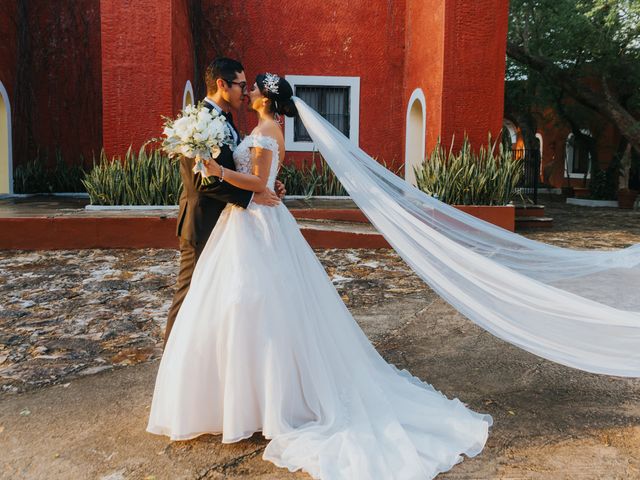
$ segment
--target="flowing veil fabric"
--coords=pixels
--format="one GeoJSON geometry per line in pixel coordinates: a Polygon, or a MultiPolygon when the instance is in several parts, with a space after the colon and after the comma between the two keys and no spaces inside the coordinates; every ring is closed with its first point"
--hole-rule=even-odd
{"type": "Polygon", "coordinates": [[[572,367],[596,373],[633,377],[640,377],[640,244],[616,251],[585,251],[561,248],[530,240],[475,218],[437,200],[405,182],[370,157],[298,97],[293,97],[300,117],[316,146],[354,201],[395,250],[425,282],[462,314],[497,337],[544,358],[572,367]]]}

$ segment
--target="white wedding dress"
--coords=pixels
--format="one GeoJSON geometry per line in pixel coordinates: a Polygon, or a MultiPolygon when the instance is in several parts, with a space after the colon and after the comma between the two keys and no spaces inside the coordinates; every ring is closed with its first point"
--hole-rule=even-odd
{"type": "MultiPolygon", "coordinates": [[[[461,461],[462,455],[475,456],[484,448],[492,418],[472,411],[457,399],[450,400],[429,385],[388,363],[379,355],[350,314],[289,211],[283,204],[273,208],[251,204],[246,210],[229,204],[222,214],[196,266],[189,291],[180,310],[159,366],[147,431],[168,436],[173,440],[185,440],[207,433],[222,434],[222,443],[236,442],[260,431],[269,441],[262,458],[293,471],[301,469],[323,480],[430,479],[461,461]]],[[[234,150],[237,171],[250,172],[250,147],[258,146],[273,151],[273,158],[268,186],[273,188],[279,164],[278,143],[271,137],[250,135],[234,150]]]]}

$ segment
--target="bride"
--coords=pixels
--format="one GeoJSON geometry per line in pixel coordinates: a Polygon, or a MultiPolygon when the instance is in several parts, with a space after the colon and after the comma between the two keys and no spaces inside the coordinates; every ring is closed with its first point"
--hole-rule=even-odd
{"type": "MultiPolygon", "coordinates": [[[[293,471],[301,469],[318,479],[426,479],[448,470],[463,459],[461,455],[476,456],[484,447],[492,417],[471,411],[458,399],[450,400],[428,384],[384,361],[353,319],[313,251],[302,236],[296,222],[284,205],[269,207],[251,204],[246,210],[229,204],[222,214],[197,263],[190,288],[160,362],[147,429],[151,433],[169,436],[171,440],[187,440],[206,433],[222,434],[222,443],[238,442],[259,430],[269,441],[262,458],[293,471]]],[[[226,170],[212,160],[208,166],[208,173],[241,188],[259,192],[273,187],[284,152],[284,137],[274,115],[297,115],[289,82],[270,73],[258,75],[250,93],[250,105],[258,117],[258,125],[233,152],[237,171],[226,170]]]]}

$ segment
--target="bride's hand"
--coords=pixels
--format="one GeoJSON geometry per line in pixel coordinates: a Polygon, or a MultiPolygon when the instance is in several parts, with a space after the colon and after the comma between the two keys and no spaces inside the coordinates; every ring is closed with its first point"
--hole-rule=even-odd
{"type": "Polygon", "coordinates": [[[220,177],[221,173],[221,168],[219,164],[213,159],[201,159],[203,163],[207,177],[212,176],[220,177]]]}

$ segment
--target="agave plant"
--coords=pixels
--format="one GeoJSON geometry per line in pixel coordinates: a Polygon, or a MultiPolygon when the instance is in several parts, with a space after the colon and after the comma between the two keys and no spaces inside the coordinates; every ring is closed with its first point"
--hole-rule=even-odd
{"type": "Polygon", "coordinates": [[[129,148],[123,160],[119,157],[108,158],[103,148],[100,154],[100,160],[84,178],[83,183],[90,197],[91,204],[98,205],[174,205],[178,202],[182,187],[178,163],[170,160],[162,151],[154,149],[147,151],[147,145],[143,145],[136,154],[129,148]]]}
{"type": "Polygon", "coordinates": [[[283,164],[280,171],[280,180],[284,183],[288,195],[302,195],[306,197],[323,195],[330,196],[346,196],[347,192],[321,156],[319,163],[316,159],[316,152],[314,152],[310,162],[303,161],[299,169],[292,165],[283,164]]]}
{"type": "MultiPolygon", "coordinates": [[[[314,151],[309,162],[303,161],[299,169],[293,165],[283,164],[280,170],[280,180],[284,183],[288,195],[301,195],[306,197],[315,196],[346,196],[348,193],[319,153],[319,161],[316,160],[316,152],[314,151]]],[[[397,176],[402,168],[401,166],[392,170],[397,176]]],[[[385,167],[390,168],[384,160],[382,163],[385,167]]]]}
{"type": "Polygon", "coordinates": [[[490,136],[487,147],[483,146],[477,151],[472,150],[469,140],[466,136],[459,152],[454,153],[452,145],[447,152],[439,142],[422,164],[414,169],[418,188],[446,203],[465,205],[506,205],[517,195],[517,187],[523,175],[522,160],[515,158],[509,148],[505,148],[502,142],[492,142],[490,136]]]}

